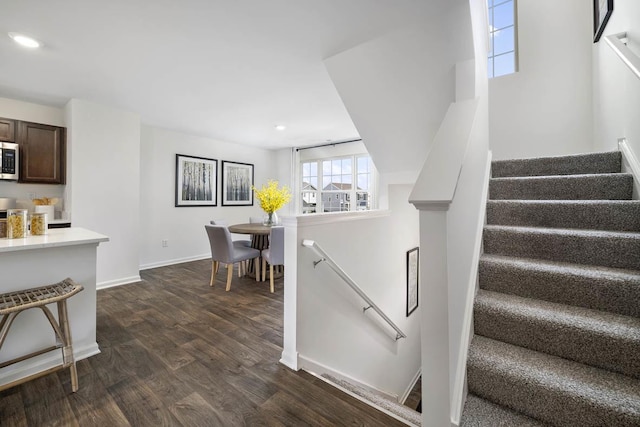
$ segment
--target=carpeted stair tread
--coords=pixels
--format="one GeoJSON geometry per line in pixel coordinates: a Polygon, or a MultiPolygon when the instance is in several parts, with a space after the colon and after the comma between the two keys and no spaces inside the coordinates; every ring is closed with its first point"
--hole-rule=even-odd
{"type": "Polygon", "coordinates": [[[488,225],[484,227],[483,241],[485,253],[491,254],[568,262],[572,263],[598,265],[607,267],[640,270],[640,233],[612,231],[546,228],[532,227],[524,227],[493,225],[488,225]]]}
{"type": "Polygon", "coordinates": [[[621,154],[618,150],[613,152],[593,153],[578,155],[533,158],[529,159],[501,160],[492,162],[492,177],[527,176],[558,175],[589,174],[611,173],[620,172],[621,168],[621,154]]]}
{"type": "Polygon", "coordinates": [[[469,352],[467,373],[469,392],[478,396],[555,426],[571,426],[592,427],[609,426],[628,427],[640,425],[640,382],[633,378],[531,350],[479,336],[474,336],[469,352]]]}
{"type": "Polygon", "coordinates": [[[490,402],[477,396],[471,394],[467,396],[461,419],[460,427],[544,427],[548,425],[499,405],[490,402]]]}
{"type": "Polygon", "coordinates": [[[526,177],[492,178],[489,183],[489,199],[494,200],[515,199],[532,200],[628,200],[632,198],[633,184],[633,175],[625,173],[612,173],[610,174],[587,175],[545,176],[526,177]]]}
{"type": "Polygon", "coordinates": [[[420,413],[394,401],[388,399],[347,381],[337,378],[329,374],[321,374],[322,378],[335,386],[337,386],[350,393],[352,393],[369,402],[372,406],[380,408],[390,415],[408,425],[419,427],[422,423],[422,417],[420,413]]]}
{"type": "Polygon", "coordinates": [[[640,271],[628,270],[551,261],[483,254],[480,259],[479,272],[479,287],[482,289],[563,304],[567,304],[629,316],[640,317],[640,271]]]}
{"type": "Polygon", "coordinates": [[[576,361],[638,378],[640,377],[640,318],[625,316],[594,310],[532,299],[490,291],[480,290],[477,295],[474,306],[474,326],[476,334],[515,345],[576,361]]]}
{"type": "Polygon", "coordinates": [[[487,204],[487,224],[561,228],[573,228],[618,231],[629,231],[640,232],[640,200],[489,200],[487,204]]]}

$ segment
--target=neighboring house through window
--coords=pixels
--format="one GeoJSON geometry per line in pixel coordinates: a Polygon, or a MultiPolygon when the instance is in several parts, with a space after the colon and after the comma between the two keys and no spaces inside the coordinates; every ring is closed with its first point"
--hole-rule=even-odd
{"type": "Polygon", "coordinates": [[[314,159],[310,160],[304,159],[300,161],[300,210],[303,214],[325,212],[336,212],[362,210],[369,210],[374,207],[373,203],[375,195],[375,168],[368,153],[341,155],[335,157],[314,159]]]}
{"type": "Polygon", "coordinates": [[[517,71],[517,53],[516,0],[488,0],[488,8],[490,40],[490,46],[488,58],[488,77],[491,78],[514,73],[517,71]]]}

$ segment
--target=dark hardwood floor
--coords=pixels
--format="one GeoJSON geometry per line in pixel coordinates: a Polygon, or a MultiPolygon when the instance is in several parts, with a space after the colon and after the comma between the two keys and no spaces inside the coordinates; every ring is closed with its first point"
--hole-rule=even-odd
{"type": "Polygon", "coordinates": [[[68,370],[59,371],[0,393],[0,426],[7,426],[282,426],[357,426],[399,426],[403,424],[330,386],[308,373],[292,371],[278,362],[282,349],[283,282],[276,280],[276,293],[270,294],[268,282],[258,284],[252,279],[234,277],[230,293],[224,291],[225,269],[220,270],[215,288],[209,288],[210,259],[142,271],[143,282],[98,291],[97,338],[101,350],[100,354],[78,362],[80,391],[71,394],[68,370]]]}

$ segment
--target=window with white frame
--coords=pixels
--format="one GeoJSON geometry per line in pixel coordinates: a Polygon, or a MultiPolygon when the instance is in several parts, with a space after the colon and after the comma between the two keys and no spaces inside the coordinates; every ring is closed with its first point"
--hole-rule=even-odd
{"type": "Polygon", "coordinates": [[[369,155],[364,154],[352,155],[303,161],[301,163],[301,180],[300,184],[301,208],[301,213],[337,212],[363,210],[370,210],[374,207],[375,187],[375,168],[369,155]]]}
{"type": "Polygon", "coordinates": [[[491,78],[514,73],[517,71],[517,65],[516,0],[488,0],[488,14],[489,20],[490,46],[488,58],[488,77],[491,78]]]}

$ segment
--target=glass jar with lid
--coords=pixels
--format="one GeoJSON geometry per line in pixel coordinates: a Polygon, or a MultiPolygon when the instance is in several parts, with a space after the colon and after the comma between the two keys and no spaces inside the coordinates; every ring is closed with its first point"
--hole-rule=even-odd
{"type": "Polygon", "coordinates": [[[30,227],[31,235],[44,235],[47,233],[48,225],[48,214],[44,212],[34,212],[31,216],[30,227]]]}
{"type": "Polygon", "coordinates": [[[22,238],[27,237],[28,224],[27,221],[27,209],[7,209],[7,238],[22,238]]]}

